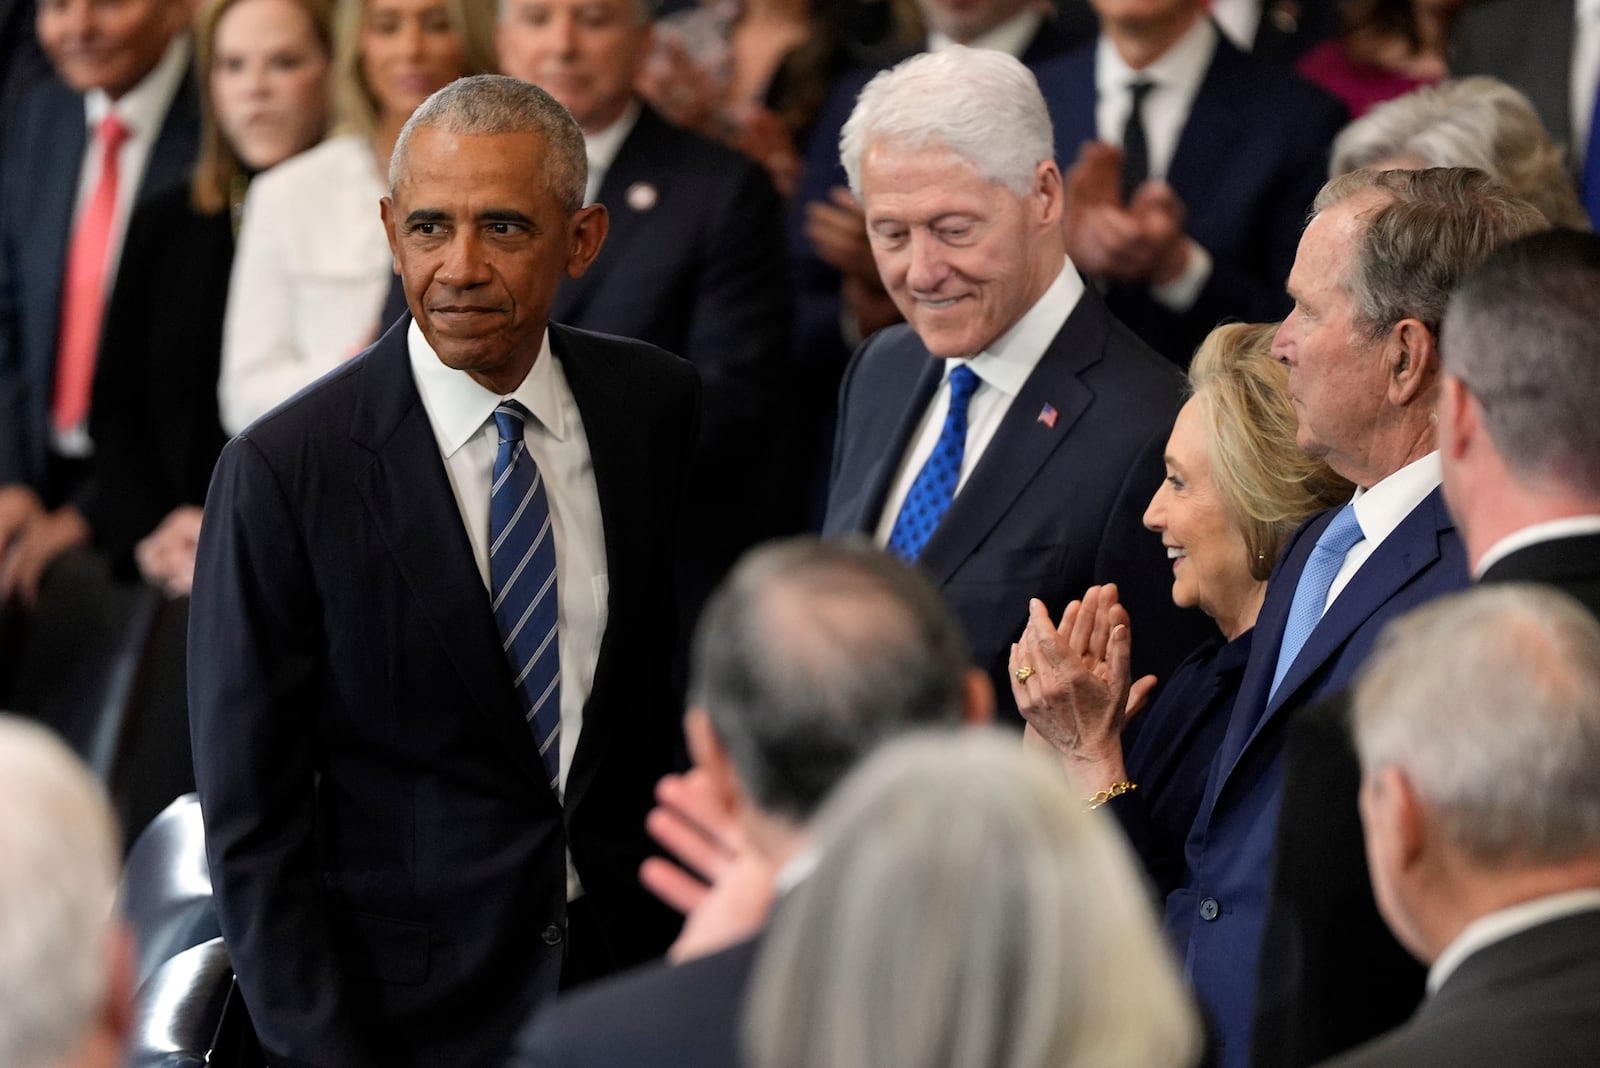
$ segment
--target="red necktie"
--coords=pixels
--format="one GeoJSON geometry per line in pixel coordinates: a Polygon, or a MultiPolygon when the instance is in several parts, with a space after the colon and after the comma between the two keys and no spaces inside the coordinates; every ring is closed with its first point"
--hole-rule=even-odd
{"type": "Polygon", "coordinates": [[[103,119],[96,134],[103,150],[100,175],[71,239],[63,288],[60,332],[52,409],[52,424],[61,433],[83,424],[88,413],[105,300],[105,277],[118,194],[120,149],[131,133],[113,112],[103,119]]]}

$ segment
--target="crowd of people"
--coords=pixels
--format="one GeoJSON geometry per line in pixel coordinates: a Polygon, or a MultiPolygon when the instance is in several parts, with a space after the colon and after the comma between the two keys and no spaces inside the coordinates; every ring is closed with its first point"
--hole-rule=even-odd
{"type": "Polygon", "coordinates": [[[128,928],[111,905],[117,855],[173,797],[198,792],[215,919],[237,994],[214,1061],[243,1065],[1282,1066],[1582,1064],[1600,1033],[1600,388],[1600,8],[1580,0],[1057,0],[724,0],[656,9],[646,0],[0,0],[0,708],[0,844],[0,1064],[112,1065],[142,1039],[128,928]]]}

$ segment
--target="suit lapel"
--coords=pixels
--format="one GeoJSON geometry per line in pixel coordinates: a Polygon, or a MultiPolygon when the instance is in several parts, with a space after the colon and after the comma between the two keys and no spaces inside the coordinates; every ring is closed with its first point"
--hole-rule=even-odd
{"type": "Polygon", "coordinates": [[[1185,121],[1168,170],[1167,183],[1181,192],[1186,213],[1192,218],[1205,218],[1212,212],[1211,203],[1225,183],[1219,183],[1216,176],[1228,173],[1241,138],[1247,131],[1240,129],[1245,113],[1232,100],[1240,80],[1235,69],[1240,55],[1219,31],[1215,52],[1185,121]]]}
{"type": "MultiPolygon", "coordinates": [[[[929,356],[884,448],[862,484],[862,495],[845,510],[854,509],[858,519],[852,528],[871,536],[878,528],[888,495],[903,458],[930,402],[942,380],[944,368],[942,361],[929,356]]],[[[912,334],[907,340],[921,347],[912,334]]]]}
{"type": "Polygon", "coordinates": [[[1070,430],[1093,399],[1078,378],[1080,371],[1101,358],[1107,332],[1106,314],[1096,295],[1086,291],[1019,391],[979,462],[929,540],[918,562],[941,584],[947,582],[1024,493],[1046,460],[1068,438],[1070,430]],[[1057,412],[1053,421],[1040,418],[1047,405],[1057,412]]]}
{"type": "Polygon", "coordinates": [[[410,372],[406,339],[410,315],[395,323],[365,355],[360,394],[350,431],[353,441],[372,452],[372,463],[356,477],[356,489],[373,518],[375,526],[467,694],[503,747],[553,801],[533,735],[518,713],[510,673],[487,594],[458,511],[434,434],[410,372]],[[418,500],[434,502],[434,506],[418,507],[418,500]]]}
{"type": "Polygon", "coordinates": [[[641,232],[653,211],[664,210],[660,202],[662,190],[643,181],[645,177],[659,175],[663,169],[657,150],[657,131],[662,122],[648,107],[641,107],[636,123],[623,142],[603,179],[597,195],[597,202],[607,206],[609,229],[600,255],[581,278],[564,280],[553,304],[551,318],[559,323],[578,320],[593,295],[601,289],[614,264],[620,261],[641,232]],[[630,202],[629,192],[636,184],[653,190],[654,198],[639,197],[637,206],[630,202]]]}

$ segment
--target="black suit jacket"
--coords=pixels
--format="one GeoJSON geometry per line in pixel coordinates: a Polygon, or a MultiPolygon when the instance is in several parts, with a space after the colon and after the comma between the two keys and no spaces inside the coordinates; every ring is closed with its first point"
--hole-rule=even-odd
{"type": "MultiPolygon", "coordinates": [[[[1326,177],[1328,147],[1347,117],[1341,105],[1288,70],[1238,50],[1219,31],[1215,52],[1181,131],[1166,179],[1185,206],[1184,230],[1213,258],[1212,272],[1190,308],[1178,313],[1154,298],[1148,285],[1116,282],[1105,290],[1108,308],[1158,351],[1185,367],[1207,332],[1226,319],[1261,322],[1279,319],[1290,310],[1285,288],[1307,212],[1326,177]]],[[[1097,139],[1094,43],[1040,67],[1038,76],[1055,121],[1058,152],[1065,165],[1074,160],[1083,142],[1097,139]]]]}
{"type": "Polygon", "coordinates": [[[519,1038],[510,1068],[738,1068],[740,1031],[747,987],[759,956],[759,938],[676,966],[660,962],[573,993],[541,1012],[519,1038]]]}
{"type": "MultiPolygon", "coordinates": [[[[1573,0],[1483,0],[1465,7],[1452,29],[1451,72],[1454,76],[1489,75],[1507,82],[1529,97],[1554,142],[1570,146],[1573,134],[1571,109],[1572,51],[1576,12],[1573,0]]],[[[1577,173],[1583,161],[1568,154],[1569,169],[1577,173]]]]}
{"type": "Polygon", "coordinates": [[[1467,957],[1404,1027],[1327,1064],[1327,1068],[1411,1068],[1437,1065],[1455,1068],[1568,1068],[1595,1063],[1600,1042],[1600,911],[1590,911],[1554,920],[1485,947],[1467,957]]]}
{"type": "Polygon", "coordinates": [[[780,416],[792,306],[782,234],[782,206],[764,170],[743,156],[667,123],[645,106],[606,172],[597,197],[610,214],[610,231],[597,259],[580,279],[563,281],[550,317],[568,325],[643,340],[694,362],[703,382],[703,417],[691,482],[680,564],[683,607],[690,623],[698,604],[743,550],[757,541],[793,529],[795,486],[773,470],[784,438],[780,416]]]}
{"type": "MultiPolygon", "coordinates": [[[[987,449],[928,542],[919,561],[964,625],[975,663],[991,674],[1001,708],[1017,719],[1009,688],[1008,649],[1026,627],[1029,597],[1040,597],[1056,616],[1091,584],[1115,581],[1133,620],[1135,673],[1154,672],[1163,677],[1214,628],[1201,613],[1172,606],[1170,572],[1159,537],[1142,526],[1142,515],[1163,474],[1162,454],[1182,385],[1178,373],[1111,317],[1093,291],[1086,291],[1016,397],[987,449]],[[1047,404],[1056,410],[1053,425],[1039,419],[1047,404]]],[[[833,536],[875,531],[903,456],[943,373],[944,362],[932,358],[908,326],[899,325],[876,334],[852,360],[841,391],[839,424],[824,534],[833,536]]]]}
{"type": "MultiPolygon", "coordinates": [[[[1403,1023],[1422,997],[1425,971],[1391,935],[1374,902],[1358,809],[1360,769],[1351,734],[1349,690],[1341,690],[1306,711],[1291,728],[1272,898],[1260,976],[1255,1063],[1263,1068],[1313,1064],[1403,1023]]],[[[1600,617],[1600,534],[1547,541],[1519,550],[1496,563],[1479,579],[1483,582],[1537,582],[1563,589],[1600,617]]]]}
{"type": "Polygon", "coordinates": [[[404,318],[369,350],[253,425],[225,448],[212,483],[196,573],[189,643],[191,731],[219,917],[250,1013],[273,1065],[474,1065],[498,1063],[530,1009],[556,991],[563,953],[568,848],[612,959],[625,963],[660,953],[674,932],[672,919],[637,883],[654,783],[680,751],[679,713],[667,691],[670,619],[662,623],[684,472],[695,429],[698,385],[691,366],[647,345],[551,326],[550,338],[582,417],[603,516],[610,611],[563,804],[548,785],[532,733],[522,718],[490,603],[409,366],[404,318]]]}
{"type": "MultiPolygon", "coordinates": [[[[0,153],[0,486],[19,482],[41,489],[46,477],[50,406],[57,348],[61,293],[82,156],[87,136],[83,98],[53,78],[34,88],[7,126],[5,147],[0,153]]],[[[187,183],[198,146],[198,105],[192,77],[185,75],[154,144],[135,202],[140,205],[169,189],[187,183]]],[[[118,284],[139,272],[125,250],[122,262],[132,269],[118,272],[118,284]]],[[[102,329],[102,349],[109,332],[102,329]]]]}
{"type": "Polygon", "coordinates": [[[1263,0],[1261,17],[1252,47],[1252,54],[1284,64],[1291,64],[1314,45],[1344,31],[1339,6],[1334,0],[1263,0]]]}

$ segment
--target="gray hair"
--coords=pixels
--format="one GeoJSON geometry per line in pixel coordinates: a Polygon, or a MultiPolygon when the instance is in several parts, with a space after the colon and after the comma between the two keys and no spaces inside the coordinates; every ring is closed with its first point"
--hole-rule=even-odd
{"type": "Polygon", "coordinates": [[[911,727],[960,722],[970,657],[961,628],[930,584],[917,572],[866,542],[828,542],[799,538],[756,549],[741,561],[708,603],[698,624],[692,653],[690,704],[705,709],[744,786],[762,811],[798,822],[807,822],[824,797],[879,741],[911,727]]]}
{"type": "Polygon", "coordinates": [[[1346,127],[1333,142],[1330,170],[1331,178],[1398,157],[1417,157],[1425,167],[1472,167],[1488,173],[1539,209],[1552,224],[1588,229],[1590,224],[1565,167],[1562,150],[1553,143],[1527,96],[1501,81],[1487,77],[1470,77],[1422,88],[1379,105],[1346,127]]]}
{"type": "Polygon", "coordinates": [[[1357,319],[1372,338],[1380,337],[1402,319],[1415,318],[1437,335],[1449,299],[1460,279],[1506,241],[1550,227],[1542,213],[1482,172],[1468,168],[1431,168],[1423,170],[1356,171],[1328,181],[1318,194],[1312,212],[1317,215],[1346,200],[1372,192],[1380,194],[1383,202],[1364,212],[1355,258],[1346,270],[1344,287],[1356,306],[1357,319]]]}
{"type": "Polygon", "coordinates": [[[104,792],[84,765],[53,734],[30,722],[0,713],[0,1065],[34,1068],[58,1063],[82,1042],[109,995],[108,957],[112,910],[119,865],[119,835],[104,792]]]}
{"type": "Polygon", "coordinates": [[[388,176],[391,197],[407,174],[411,138],[417,129],[430,128],[456,135],[479,136],[528,133],[540,135],[547,150],[544,162],[547,187],[558,197],[569,214],[581,208],[587,179],[587,159],[582,131],[569,112],[543,89],[509,76],[485,74],[459,79],[438,90],[419,106],[403,126],[392,152],[388,176]]]}
{"type": "Polygon", "coordinates": [[[816,869],[778,904],[753,977],[744,1035],[754,1068],[967,1068],[1172,1068],[1192,1064],[1200,1049],[1197,1018],[1160,936],[1132,856],[1107,815],[1088,815],[1058,769],[998,732],[972,730],[906,738],[887,745],[844,784],[818,820],[816,869]]]}
{"type": "Polygon", "coordinates": [[[987,180],[1004,186],[1019,197],[1030,193],[1038,163],[1054,159],[1053,133],[1049,114],[1033,74],[1021,62],[1001,51],[954,46],[937,52],[917,55],[874,77],[861,92],[840,136],[840,152],[851,190],[860,197],[863,156],[874,143],[904,149],[942,147],[973,164],[987,180]]]}
{"type": "Polygon", "coordinates": [[[1526,237],[1499,250],[1463,282],[1446,312],[1442,350],[1445,370],[1459,378],[1480,402],[1491,441],[1510,469],[1525,478],[1553,481],[1600,498],[1600,293],[1600,236],[1571,230],[1556,230],[1526,237]]]}
{"type": "Polygon", "coordinates": [[[1557,589],[1493,584],[1431,602],[1387,626],[1356,684],[1353,725],[1364,775],[1389,765],[1401,770],[1453,845],[1480,862],[1557,862],[1600,850],[1600,653],[1600,622],[1557,589]]]}

